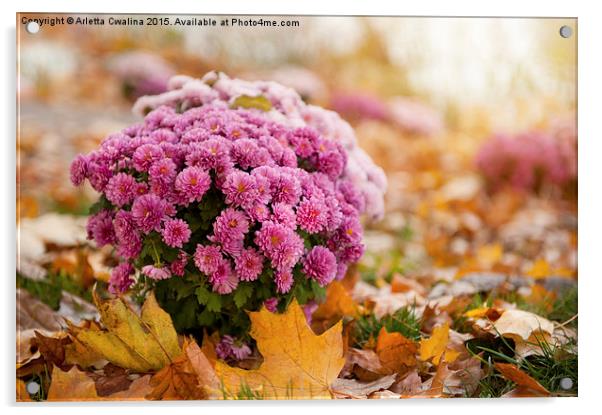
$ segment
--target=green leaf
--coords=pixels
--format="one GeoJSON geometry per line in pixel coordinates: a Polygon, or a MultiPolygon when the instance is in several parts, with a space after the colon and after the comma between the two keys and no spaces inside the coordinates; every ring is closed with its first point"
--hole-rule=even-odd
{"type": "Polygon", "coordinates": [[[247,301],[251,296],[253,292],[253,286],[250,284],[240,284],[234,293],[234,302],[237,308],[243,308],[247,301]]]}
{"type": "Polygon", "coordinates": [[[212,312],[207,309],[204,309],[198,316],[197,320],[199,325],[204,326],[211,326],[214,322],[216,318],[216,314],[212,312]]]}
{"type": "Polygon", "coordinates": [[[98,213],[103,210],[112,208],[112,205],[105,196],[101,196],[98,201],[91,206],[90,205],[89,211],[89,215],[92,215],[98,213]]]}
{"type": "Polygon", "coordinates": [[[233,108],[238,108],[240,107],[249,109],[253,108],[257,109],[268,112],[272,107],[271,101],[262,95],[255,96],[241,95],[234,100],[230,107],[233,108]]]}
{"type": "Polygon", "coordinates": [[[221,299],[221,294],[211,293],[210,294],[209,298],[206,304],[206,309],[210,311],[216,312],[220,312],[222,304],[221,299]]]}
{"type": "Polygon", "coordinates": [[[323,287],[318,284],[315,280],[311,280],[310,286],[314,296],[315,300],[319,303],[325,301],[326,297],[326,287],[323,287]]]}
{"type": "Polygon", "coordinates": [[[202,286],[199,286],[195,291],[198,301],[200,304],[205,305],[208,303],[211,295],[211,293],[206,287],[202,286]]]}

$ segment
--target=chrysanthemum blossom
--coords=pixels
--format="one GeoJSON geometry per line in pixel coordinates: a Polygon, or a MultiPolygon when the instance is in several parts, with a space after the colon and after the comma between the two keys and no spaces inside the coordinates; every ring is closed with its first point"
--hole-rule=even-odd
{"type": "Polygon", "coordinates": [[[169,219],[164,222],[164,227],[162,233],[163,240],[168,246],[173,247],[181,248],[189,240],[191,233],[190,229],[188,225],[184,220],[180,219],[169,219]]]}
{"type": "Polygon", "coordinates": [[[310,278],[318,282],[321,286],[325,286],[331,282],[335,278],[337,270],[337,264],[335,256],[328,248],[321,246],[314,246],[305,257],[303,263],[303,272],[310,278]]]}

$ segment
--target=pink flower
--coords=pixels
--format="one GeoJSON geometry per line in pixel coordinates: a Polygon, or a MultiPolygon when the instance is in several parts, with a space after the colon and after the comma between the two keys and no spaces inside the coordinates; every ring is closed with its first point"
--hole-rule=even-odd
{"type": "Polygon", "coordinates": [[[184,220],[180,219],[170,219],[165,221],[163,230],[162,231],[163,240],[168,246],[180,248],[189,240],[191,233],[190,229],[188,225],[184,220]]]}
{"type": "Polygon", "coordinates": [[[70,178],[72,183],[76,186],[82,184],[86,177],[88,169],[88,163],[87,159],[84,155],[80,154],[76,156],[76,157],[71,164],[70,169],[70,178]]]}
{"type": "Polygon", "coordinates": [[[159,197],[153,194],[146,194],[136,198],[132,206],[132,215],[137,225],[144,233],[148,233],[154,230],[159,231],[160,229],[161,222],[166,216],[168,208],[167,203],[159,197]]]}
{"type": "Polygon", "coordinates": [[[252,352],[247,344],[234,339],[231,335],[224,335],[216,346],[215,350],[218,358],[224,360],[231,359],[238,360],[242,360],[250,356],[252,352]]]}
{"type": "Polygon", "coordinates": [[[194,260],[195,264],[200,271],[207,275],[210,275],[216,272],[220,263],[223,259],[223,257],[218,246],[210,245],[206,246],[198,244],[194,256],[194,260]]]}
{"type": "Polygon", "coordinates": [[[287,204],[294,206],[298,203],[301,193],[301,187],[299,181],[292,175],[284,173],[278,176],[278,178],[272,183],[273,193],[273,201],[287,204]]]}
{"type": "Polygon", "coordinates": [[[222,294],[228,294],[235,290],[238,285],[239,280],[237,276],[233,273],[230,261],[223,259],[219,261],[219,262],[215,271],[209,277],[209,281],[212,285],[213,291],[222,294]]]}
{"type": "Polygon", "coordinates": [[[286,226],[292,229],[296,229],[297,224],[296,221],[296,215],[292,207],[288,205],[281,203],[276,203],[272,205],[272,210],[273,212],[271,218],[272,221],[286,226]]]}
{"type": "Polygon", "coordinates": [[[154,162],[158,161],[164,158],[164,153],[160,146],[153,144],[144,144],[137,148],[134,153],[132,158],[134,167],[139,171],[142,172],[148,171],[151,166],[154,162]]]}
{"type": "Polygon", "coordinates": [[[149,179],[152,191],[158,195],[163,196],[171,192],[173,188],[173,183],[176,176],[176,165],[170,158],[166,158],[155,162],[151,166],[149,170],[149,179]]]}
{"type": "Polygon", "coordinates": [[[294,280],[291,269],[287,269],[285,270],[277,271],[274,278],[276,285],[278,293],[283,294],[289,292],[292,287],[294,280]]]}
{"type": "Polygon", "coordinates": [[[181,171],[178,175],[175,182],[175,188],[182,199],[186,204],[201,200],[204,195],[209,189],[211,185],[211,178],[205,171],[198,167],[188,167],[181,171]]]}
{"type": "Polygon", "coordinates": [[[105,194],[108,200],[116,206],[121,207],[131,202],[136,195],[137,183],[134,177],[125,173],[118,173],[109,180],[105,189],[105,194]]]}
{"type": "Polygon", "coordinates": [[[213,235],[209,237],[210,241],[220,244],[226,253],[238,255],[241,251],[243,247],[243,243],[244,235],[249,231],[249,221],[246,215],[241,211],[231,208],[226,208],[216,219],[213,225],[213,235]]]}
{"type": "Polygon", "coordinates": [[[235,258],[235,270],[239,277],[243,281],[253,281],[257,279],[261,273],[263,268],[263,256],[253,248],[243,249],[240,255],[235,258]]]}
{"type": "Polygon", "coordinates": [[[331,282],[335,277],[337,270],[337,264],[335,256],[329,249],[321,246],[314,246],[309,252],[304,259],[303,264],[303,271],[308,277],[318,282],[321,286],[325,286],[331,282]]]}
{"type": "Polygon", "coordinates": [[[99,247],[109,244],[112,244],[116,242],[115,230],[112,221],[113,217],[111,212],[107,210],[103,210],[98,213],[90,217],[87,224],[87,230],[88,238],[94,240],[99,247]]]}
{"type": "Polygon", "coordinates": [[[266,299],[263,304],[267,310],[273,313],[277,312],[278,300],[276,297],[273,297],[266,299]]]}
{"type": "Polygon", "coordinates": [[[326,205],[320,200],[316,198],[309,199],[303,199],[297,209],[297,222],[300,227],[310,233],[317,233],[323,230],[326,226],[328,222],[328,213],[326,205]]]}
{"type": "Polygon", "coordinates": [[[188,262],[188,257],[185,251],[180,251],[176,260],[171,263],[170,266],[170,270],[173,275],[180,276],[184,276],[185,270],[185,268],[188,262]]]}
{"type": "Polygon", "coordinates": [[[261,229],[256,233],[255,242],[267,258],[271,260],[273,266],[279,270],[291,268],[295,265],[303,253],[303,240],[291,229],[283,225],[270,222],[264,222],[261,229]]]}
{"type": "Polygon", "coordinates": [[[117,295],[126,291],[133,285],[134,281],[131,277],[134,273],[134,268],[131,263],[123,262],[114,268],[111,272],[111,276],[109,282],[109,291],[113,294],[117,295]]]}
{"type": "Polygon", "coordinates": [[[255,202],[257,197],[256,182],[253,176],[240,170],[234,170],[227,176],[222,188],[222,190],[226,197],[226,203],[235,206],[247,206],[255,202]]]}
{"type": "Polygon", "coordinates": [[[151,265],[147,265],[141,268],[141,272],[145,275],[154,280],[162,280],[171,278],[171,274],[168,268],[164,267],[158,267],[151,265]]]}

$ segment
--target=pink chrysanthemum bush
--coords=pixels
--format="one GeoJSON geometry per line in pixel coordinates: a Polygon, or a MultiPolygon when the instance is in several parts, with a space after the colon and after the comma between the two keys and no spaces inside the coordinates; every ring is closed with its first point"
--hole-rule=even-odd
{"type": "Polygon", "coordinates": [[[577,173],[576,168],[576,134],[567,138],[558,136],[553,130],[552,133],[536,132],[519,134],[515,136],[497,134],[492,137],[483,144],[476,157],[477,167],[492,189],[498,189],[505,186],[509,186],[518,190],[526,191],[533,190],[538,191],[545,187],[555,187],[564,188],[575,182],[577,173]]]}
{"type": "Polygon", "coordinates": [[[121,261],[112,271],[108,290],[116,294],[131,290],[140,298],[153,289],[160,304],[171,314],[177,330],[187,332],[218,331],[224,337],[219,349],[222,357],[239,359],[250,350],[243,344],[250,326],[246,311],[259,309],[262,305],[274,312],[284,311],[294,297],[309,309],[323,299],[329,283],[344,276],[349,265],[359,260],[363,252],[361,214],[376,218],[381,216],[386,181],[383,173],[356,144],[351,128],[335,113],[305,104],[293,90],[268,82],[247,82],[229,78],[222,74],[210,73],[200,80],[183,77],[172,78],[170,91],[157,96],[140,98],[134,109],[146,114],[143,121],[105,139],[96,151],[76,157],[71,166],[71,177],[75,186],[87,181],[102,195],[92,209],[88,224],[88,235],[98,246],[111,245],[121,261]]]}

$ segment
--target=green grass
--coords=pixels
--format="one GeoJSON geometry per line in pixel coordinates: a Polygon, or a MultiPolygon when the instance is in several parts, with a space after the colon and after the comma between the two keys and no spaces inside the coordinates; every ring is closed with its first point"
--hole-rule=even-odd
{"type": "Polygon", "coordinates": [[[90,290],[84,288],[66,274],[62,273],[58,274],[54,273],[49,273],[47,278],[43,280],[33,280],[25,277],[18,273],[16,275],[17,288],[21,288],[26,290],[32,295],[55,310],[59,309],[63,290],[78,296],[89,302],[92,302],[92,295],[90,290]]]}
{"type": "Polygon", "coordinates": [[[415,313],[414,307],[404,307],[393,314],[386,316],[379,320],[372,314],[360,317],[354,324],[353,333],[353,337],[357,346],[361,348],[372,338],[376,339],[382,327],[385,327],[388,332],[398,332],[407,338],[416,341],[420,339],[420,335],[421,319],[415,313]]]}
{"type": "Polygon", "coordinates": [[[486,375],[480,382],[478,392],[478,397],[499,397],[513,389],[515,385],[501,376],[494,368],[494,363],[498,362],[514,364],[538,382],[555,396],[576,396],[578,388],[578,359],[576,354],[570,353],[575,344],[570,343],[566,345],[558,346],[553,345],[542,339],[537,340],[537,344],[542,350],[542,355],[532,355],[520,360],[514,358],[513,346],[512,342],[503,338],[498,338],[493,342],[489,344],[473,341],[467,342],[467,349],[482,360],[486,375]],[[561,381],[566,378],[572,380],[572,387],[566,390],[561,387],[561,381]]]}

